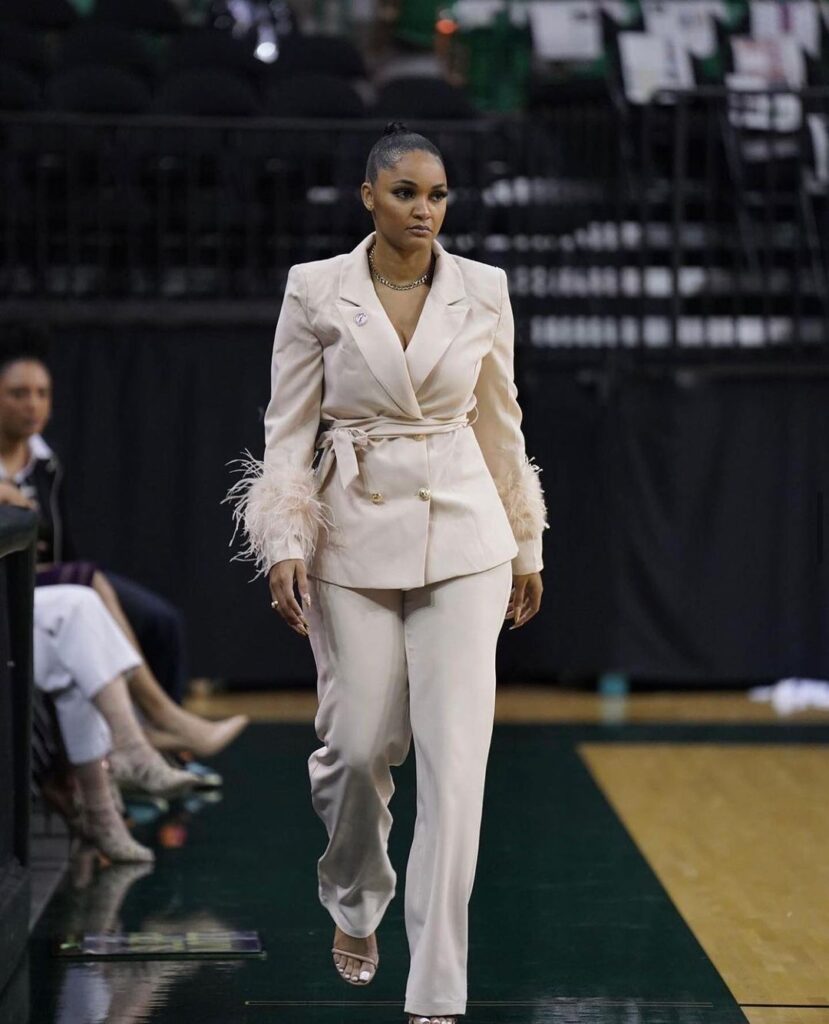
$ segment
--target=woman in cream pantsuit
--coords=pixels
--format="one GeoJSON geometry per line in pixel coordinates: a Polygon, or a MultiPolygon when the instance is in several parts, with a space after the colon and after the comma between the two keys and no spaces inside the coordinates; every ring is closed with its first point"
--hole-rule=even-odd
{"type": "Polygon", "coordinates": [[[313,804],[330,838],[318,865],[319,897],[335,922],[334,961],[342,977],[355,985],[370,982],[379,962],[375,932],[395,891],[396,876],[387,854],[393,765],[402,764],[414,739],[417,775],[417,821],[406,874],[405,916],[411,959],[404,1009],[412,1021],[451,1021],[466,1011],[467,909],[475,872],[486,766],[493,724],[496,642],[505,617],[521,626],[537,612],[541,600],[542,532],[548,523],[538,467],[526,457],[513,370],[513,321],[504,271],[448,253],[435,239],[444,217],[447,188],[442,158],[432,143],[395,122],[372,148],[361,195],[376,229],[350,253],[291,267],[275,335],[264,461],[250,460],[230,495],[247,538],[246,552],[269,579],[273,607],[294,630],[309,637],[318,672],[319,707],[314,727],[322,744],[308,759],[313,804]]]}

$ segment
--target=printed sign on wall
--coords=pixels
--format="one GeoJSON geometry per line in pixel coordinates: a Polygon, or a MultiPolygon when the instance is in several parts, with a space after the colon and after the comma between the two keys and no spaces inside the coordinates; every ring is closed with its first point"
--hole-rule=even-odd
{"type": "Polygon", "coordinates": [[[690,57],[684,46],[674,39],[664,38],[646,33],[622,32],[619,36],[619,44],[625,93],[630,102],[639,104],[648,102],[659,89],[681,89],[694,87],[694,78],[690,57]]]}
{"type": "Polygon", "coordinates": [[[545,0],[533,0],[528,5],[528,9],[535,52],[545,60],[596,60],[602,55],[602,43],[599,5],[593,0],[561,0],[555,4],[545,0]]]}
{"type": "Polygon", "coordinates": [[[773,39],[785,35],[791,35],[812,58],[819,58],[821,37],[820,26],[820,11],[815,0],[786,0],[785,4],[774,0],[752,0],[750,8],[750,30],[753,37],[760,39],[773,39]]]}
{"type": "Polygon", "coordinates": [[[715,52],[717,45],[715,18],[725,18],[726,10],[722,0],[642,0],[642,9],[646,28],[648,32],[659,36],[678,40],[697,58],[708,58],[715,52]]]}

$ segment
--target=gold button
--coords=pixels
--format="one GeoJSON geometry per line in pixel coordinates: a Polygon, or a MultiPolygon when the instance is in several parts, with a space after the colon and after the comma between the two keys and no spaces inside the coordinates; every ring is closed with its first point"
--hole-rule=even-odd
{"type": "Polygon", "coordinates": [[[381,492],[371,492],[371,501],[376,504],[383,502],[383,496],[381,492]]]}
{"type": "Polygon", "coordinates": [[[422,434],[416,434],[412,435],[413,439],[417,441],[421,441],[425,440],[426,435],[422,434]]]}
{"type": "Polygon", "coordinates": [[[418,493],[419,497],[423,500],[429,500],[431,496],[431,492],[429,488],[424,487],[419,489],[418,493]]]}

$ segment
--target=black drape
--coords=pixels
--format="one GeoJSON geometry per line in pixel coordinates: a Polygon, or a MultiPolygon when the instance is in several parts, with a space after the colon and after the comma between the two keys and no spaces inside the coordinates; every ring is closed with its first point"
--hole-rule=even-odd
{"type": "MultiPolygon", "coordinates": [[[[9,665],[11,658],[9,628],[7,612],[8,594],[7,566],[5,559],[0,559],[0,594],[3,600],[2,611],[0,615],[0,778],[5,781],[14,778],[13,711],[14,696],[9,665]]],[[[14,801],[16,796],[10,784],[4,784],[0,796],[0,879],[14,854],[14,801]]]]}
{"type": "Polygon", "coordinates": [[[829,676],[829,573],[822,548],[829,474],[829,378],[681,375],[625,374],[606,395],[578,384],[576,373],[534,374],[527,433],[545,470],[551,526],[545,537],[549,670],[579,673],[617,669],[644,679],[710,682],[769,679],[787,675],[829,676]]]}
{"type": "Polygon", "coordinates": [[[737,378],[702,380],[695,386],[678,386],[666,380],[630,382],[622,391],[615,407],[611,462],[619,516],[619,658],[635,674],[711,678],[829,674],[829,577],[821,549],[822,500],[829,478],[829,379],[785,378],[769,379],[737,378]]]}
{"type": "MultiPolygon", "coordinates": [[[[609,392],[585,385],[576,370],[535,366],[528,351],[519,356],[519,385],[528,451],[542,467],[552,527],[545,532],[544,606],[538,617],[522,630],[502,634],[500,672],[522,679],[586,675],[617,668],[643,678],[706,682],[771,678],[786,674],[829,676],[829,581],[821,546],[829,463],[829,377],[772,379],[623,375],[609,392]]],[[[262,456],[262,417],[269,392],[270,328],[168,328],[135,325],[114,330],[65,328],[58,331],[52,362],[56,387],[56,414],[48,436],[66,462],[72,525],[82,554],[153,587],[185,608],[195,673],[243,680],[312,681],[314,672],[309,646],[271,613],[264,582],[249,584],[251,565],[230,562],[231,511],[220,503],[233,477],[228,464],[246,448],[262,456]]]]}
{"type": "Polygon", "coordinates": [[[232,513],[222,500],[233,479],[231,463],[247,448],[262,457],[262,416],[268,399],[271,336],[266,329],[186,329],[166,331],[126,326],[114,331],[72,329],[61,333],[52,360],[56,388],[54,425],[48,436],[66,464],[66,484],[73,532],[81,555],[135,579],[165,595],[185,610],[194,674],[238,678],[304,678],[312,672],[313,662],[305,640],[292,633],[270,610],[264,581],[248,584],[254,571],[248,563],[231,563],[232,513]]]}

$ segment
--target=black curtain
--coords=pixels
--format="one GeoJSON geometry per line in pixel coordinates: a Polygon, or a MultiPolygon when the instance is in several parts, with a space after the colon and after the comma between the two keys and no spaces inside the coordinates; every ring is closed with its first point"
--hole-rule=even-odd
{"type": "Polygon", "coordinates": [[[776,377],[625,373],[608,388],[579,384],[580,373],[540,372],[530,374],[527,437],[545,470],[551,529],[545,532],[547,644],[538,661],[552,672],[579,674],[617,669],[644,680],[713,683],[775,679],[787,675],[829,678],[829,575],[823,545],[829,484],[829,378],[776,377]]]}
{"type": "Polygon", "coordinates": [[[13,739],[14,717],[13,708],[14,694],[10,668],[11,654],[9,630],[8,609],[11,598],[7,576],[7,559],[0,558],[0,642],[0,779],[4,780],[0,792],[0,880],[14,861],[15,801],[21,796],[14,790],[14,744],[13,739]]]}
{"type": "Polygon", "coordinates": [[[231,563],[231,508],[220,503],[234,478],[230,464],[247,448],[261,458],[263,445],[262,418],[269,394],[271,335],[266,329],[158,329],[124,326],[116,331],[72,329],[61,333],[54,347],[55,414],[48,438],[65,462],[71,529],[81,555],[131,577],[171,599],[185,610],[193,674],[242,679],[305,679],[313,673],[313,661],[306,641],[294,634],[271,611],[265,582],[249,583],[254,571],[249,563],[231,563]]]}
{"type": "Polygon", "coordinates": [[[619,393],[609,433],[613,484],[618,503],[619,659],[633,674],[722,679],[784,676],[829,676],[829,576],[822,546],[829,463],[829,379],[783,378],[765,379],[737,377],[679,384],[669,380],[632,380],[619,393]]]}
{"type": "MultiPolygon", "coordinates": [[[[769,679],[790,674],[829,677],[829,582],[821,544],[829,463],[829,378],[692,378],[626,373],[608,390],[585,385],[577,370],[531,365],[531,353],[522,352],[517,363],[528,451],[542,467],[552,526],[545,533],[544,606],[532,624],[502,637],[499,671],[514,679],[568,678],[617,669],[645,679],[703,682],[769,679]]],[[[52,359],[57,407],[48,436],[66,464],[72,527],[82,554],[145,583],[182,606],[188,621],[193,673],[239,680],[312,683],[315,672],[308,642],[290,631],[270,610],[265,582],[250,583],[252,566],[230,561],[231,511],[220,503],[234,477],[228,464],[246,448],[261,457],[262,417],[268,398],[272,330],[259,327],[168,328],[137,325],[115,329],[59,329],[52,359]]]]}

